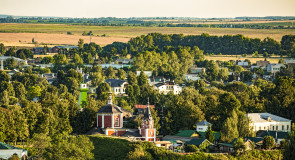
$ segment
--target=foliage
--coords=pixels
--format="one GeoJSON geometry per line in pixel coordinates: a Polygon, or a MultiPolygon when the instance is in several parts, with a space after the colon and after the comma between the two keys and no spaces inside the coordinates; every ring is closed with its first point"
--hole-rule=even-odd
{"type": "Polygon", "coordinates": [[[265,138],[264,136],[263,143],[263,147],[266,149],[272,149],[274,147],[275,141],[273,137],[271,136],[266,136],[265,138]]]}
{"type": "Polygon", "coordinates": [[[245,150],[246,148],[245,143],[243,139],[244,138],[238,138],[234,143],[234,149],[236,154],[238,155],[242,154],[245,150]]]}
{"type": "Polygon", "coordinates": [[[195,152],[199,151],[198,147],[194,145],[185,145],[184,149],[186,153],[187,152],[195,152]]]}

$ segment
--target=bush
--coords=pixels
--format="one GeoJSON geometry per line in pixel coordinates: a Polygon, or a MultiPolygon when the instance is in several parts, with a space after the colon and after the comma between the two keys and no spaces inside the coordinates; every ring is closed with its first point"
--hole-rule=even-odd
{"type": "Polygon", "coordinates": [[[274,138],[271,136],[266,136],[265,138],[264,136],[263,145],[265,149],[270,149],[274,147],[274,138]]]}
{"type": "Polygon", "coordinates": [[[197,152],[199,150],[197,146],[193,145],[185,145],[184,149],[186,153],[187,152],[197,152]]]}

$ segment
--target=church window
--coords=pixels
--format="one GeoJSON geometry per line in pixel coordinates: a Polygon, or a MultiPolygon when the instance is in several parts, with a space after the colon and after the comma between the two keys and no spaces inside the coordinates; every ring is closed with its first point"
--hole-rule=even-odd
{"type": "Polygon", "coordinates": [[[119,126],[119,118],[117,116],[115,119],[115,126],[119,126]]]}

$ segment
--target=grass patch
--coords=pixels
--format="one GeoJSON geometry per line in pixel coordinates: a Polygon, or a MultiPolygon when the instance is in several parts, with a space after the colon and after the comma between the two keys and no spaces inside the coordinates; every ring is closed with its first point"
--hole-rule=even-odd
{"type": "Polygon", "coordinates": [[[125,158],[130,150],[131,150],[131,147],[129,145],[129,141],[122,139],[111,138],[107,137],[99,136],[89,136],[90,140],[92,141],[95,148],[93,151],[95,160],[96,159],[125,159],[125,158]]]}

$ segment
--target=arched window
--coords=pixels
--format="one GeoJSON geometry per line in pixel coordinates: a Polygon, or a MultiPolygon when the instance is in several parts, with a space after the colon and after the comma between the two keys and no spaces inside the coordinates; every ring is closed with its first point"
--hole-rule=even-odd
{"type": "Polygon", "coordinates": [[[115,126],[119,126],[119,118],[117,116],[115,119],[115,126]]]}

